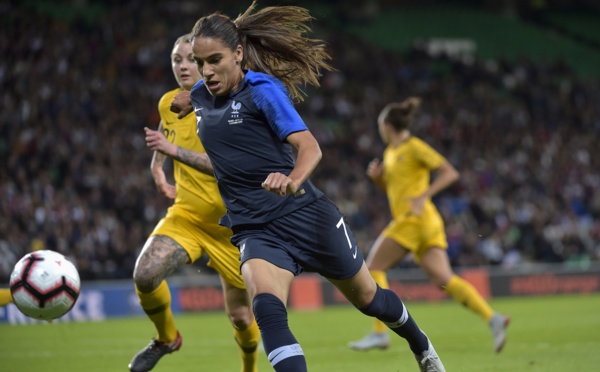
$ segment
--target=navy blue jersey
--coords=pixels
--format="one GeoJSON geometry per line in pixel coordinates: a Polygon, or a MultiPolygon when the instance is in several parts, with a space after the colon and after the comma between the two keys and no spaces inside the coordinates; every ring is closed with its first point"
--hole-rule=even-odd
{"type": "Polygon", "coordinates": [[[295,109],[286,89],[278,79],[263,73],[248,71],[237,90],[226,96],[213,97],[205,87],[202,79],[191,89],[191,99],[197,119],[198,133],[213,166],[219,189],[227,209],[227,213],[221,220],[221,224],[228,227],[245,224],[257,224],[271,221],[309,204],[321,196],[321,192],[307,179],[299,188],[296,194],[282,197],[263,189],[261,185],[270,173],[279,172],[286,175],[290,174],[295,164],[291,145],[286,141],[287,135],[308,129],[295,109]]]}

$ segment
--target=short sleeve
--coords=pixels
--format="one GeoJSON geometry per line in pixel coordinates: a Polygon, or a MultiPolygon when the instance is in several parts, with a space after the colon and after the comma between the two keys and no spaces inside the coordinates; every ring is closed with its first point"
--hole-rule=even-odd
{"type": "Polygon", "coordinates": [[[280,81],[266,74],[260,74],[258,78],[254,78],[249,81],[253,100],[259,110],[264,113],[267,121],[272,129],[277,135],[279,139],[283,141],[286,137],[295,132],[309,130],[296,110],[291,99],[288,94],[287,90],[280,81]]]}
{"type": "Polygon", "coordinates": [[[439,168],[447,159],[425,142],[419,139],[416,139],[415,144],[415,155],[417,159],[429,169],[432,170],[439,168]]]}

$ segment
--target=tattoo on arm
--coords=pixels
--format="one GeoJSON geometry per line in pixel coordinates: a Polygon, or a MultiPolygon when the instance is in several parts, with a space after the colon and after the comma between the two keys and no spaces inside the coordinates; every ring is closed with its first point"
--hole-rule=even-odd
{"type": "Polygon", "coordinates": [[[206,153],[200,153],[189,150],[178,146],[176,154],[174,158],[179,161],[185,164],[190,166],[199,171],[212,176],[214,174],[212,165],[208,156],[206,153]]]}
{"type": "Polygon", "coordinates": [[[157,166],[163,167],[162,166],[168,157],[160,152],[158,151],[154,151],[153,163],[157,166]]]}
{"type": "MultiPolygon", "coordinates": [[[[158,169],[162,169],[163,165],[167,158],[167,156],[158,151],[154,151],[150,166],[151,170],[158,169]]],[[[163,123],[161,119],[157,131],[162,131],[163,127],[163,123]]]]}

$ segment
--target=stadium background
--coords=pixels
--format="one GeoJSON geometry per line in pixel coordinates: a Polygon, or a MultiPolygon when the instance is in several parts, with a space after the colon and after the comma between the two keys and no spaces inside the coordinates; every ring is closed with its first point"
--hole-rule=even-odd
{"type": "MultiPolygon", "coordinates": [[[[451,262],[490,296],[600,291],[600,166],[598,158],[600,120],[600,7],[595,1],[260,1],[259,6],[286,4],[306,6],[316,18],[313,33],[327,42],[337,71],[323,74],[321,89],[307,89],[308,99],[297,107],[322,146],[324,158],[311,179],[346,213],[364,252],[389,219],[386,199],[364,176],[368,160],[381,155],[383,147],[377,133],[375,119],[383,104],[415,94],[425,99],[415,133],[446,155],[462,174],[461,181],[434,199],[446,222],[451,262]],[[514,287],[530,289],[515,293],[514,287]]],[[[174,39],[191,29],[197,17],[219,9],[232,17],[245,10],[251,1],[222,0],[217,3],[193,1],[28,1],[0,1],[1,30],[0,47],[0,158],[3,164],[0,168],[0,283],[7,283],[13,264],[29,250],[55,249],[74,260],[87,289],[101,288],[105,310],[122,304],[120,292],[128,305],[126,313],[139,313],[131,298],[133,265],[144,241],[170,203],[155,188],[149,170],[151,152],[145,148],[142,127],[158,125],[157,100],[175,85],[168,60],[174,39]]],[[[216,277],[203,260],[180,271],[175,283],[192,294],[175,295],[184,310],[211,310],[220,303],[209,300],[216,277]],[[208,293],[195,293],[197,287],[208,286],[208,293]]],[[[408,260],[391,271],[392,285],[410,299],[430,300],[443,299],[444,295],[426,288],[425,279],[408,260]]],[[[307,275],[297,293],[321,290],[321,299],[299,299],[298,307],[336,303],[340,297],[324,284],[307,275]]],[[[93,304],[99,298],[85,294],[93,304]]]]}

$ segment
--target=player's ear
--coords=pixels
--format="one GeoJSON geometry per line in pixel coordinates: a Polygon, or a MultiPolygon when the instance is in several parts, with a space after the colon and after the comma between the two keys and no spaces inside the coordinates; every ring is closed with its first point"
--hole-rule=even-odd
{"type": "Polygon", "coordinates": [[[235,61],[238,65],[242,62],[243,58],[243,49],[242,45],[238,45],[235,51],[235,61]]]}

